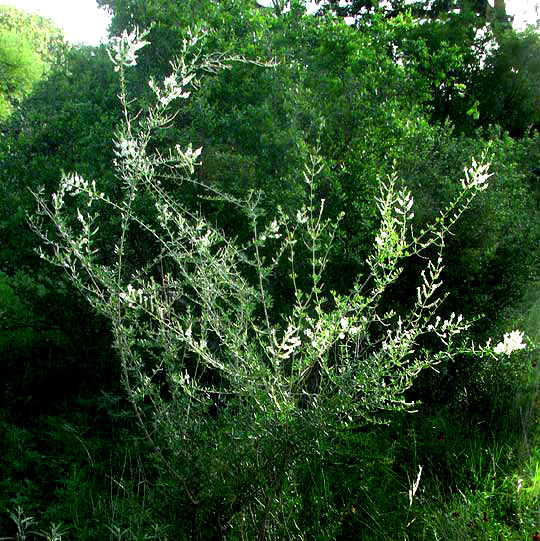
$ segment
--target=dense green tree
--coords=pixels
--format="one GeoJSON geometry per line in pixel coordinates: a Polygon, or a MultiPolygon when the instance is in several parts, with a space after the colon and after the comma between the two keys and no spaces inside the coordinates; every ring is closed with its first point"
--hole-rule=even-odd
{"type": "MultiPolygon", "coordinates": [[[[297,172],[309,146],[319,146],[325,167],[319,191],[326,200],[326,213],[334,218],[345,211],[329,268],[328,286],[345,291],[349,285],[347,268],[361,270],[377,224],[374,202],[378,179],[396,168],[401,177],[419,187],[423,204],[417,215],[427,220],[432,208],[442,207],[452,196],[452,184],[471,155],[483,149],[482,135],[476,146],[467,138],[455,139],[450,125],[430,126],[436,110],[441,121],[449,116],[466,126],[474,120],[467,112],[472,105],[470,95],[462,98],[463,86],[471,86],[480,62],[470,47],[464,56],[462,42],[475,39],[467,25],[460,25],[462,14],[424,26],[410,17],[397,17],[390,21],[375,18],[362,33],[331,17],[304,16],[301,9],[277,16],[270,10],[260,10],[246,3],[208,4],[199,18],[179,9],[178,3],[107,4],[118,11],[115,18],[118,31],[124,26],[155,24],[150,38],[163,45],[153,54],[143,50],[141,57],[141,74],[159,76],[166,68],[165,57],[181,42],[188,22],[201,23],[204,15],[211,30],[207,43],[233,49],[249,58],[276,58],[276,68],[264,70],[242,64],[210,78],[206,86],[179,115],[168,135],[156,145],[191,141],[202,148],[202,167],[197,170],[198,184],[242,196],[252,190],[263,190],[263,208],[275,215],[277,204],[293,215],[306,190],[297,172]],[[403,64],[394,62],[399,54],[403,64]]],[[[24,233],[24,209],[28,209],[29,197],[24,187],[37,182],[51,188],[63,167],[113,185],[108,168],[112,155],[105,145],[115,126],[111,100],[116,92],[106,73],[103,51],[74,52],[67,63],[27,105],[27,119],[12,124],[4,141],[3,173],[5,181],[4,261],[15,261],[22,245],[30,248],[34,241],[24,233]]],[[[219,202],[197,199],[202,188],[172,184],[167,188],[195,208],[202,209],[234,235],[242,235],[241,217],[219,202]]],[[[501,232],[518,231],[510,210],[499,220],[489,219],[490,208],[485,208],[485,238],[500,246],[505,245],[501,232]]],[[[489,302],[496,289],[484,287],[478,274],[474,292],[484,308],[500,306],[489,302]]],[[[453,268],[456,288],[473,255],[464,250],[453,268]]],[[[493,245],[486,241],[473,254],[493,254],[493,245]]],[[[141,79],[133,81],[141,94],[149,91],[141,79]]],[[[465,227],[456,244],[468,242],[465,227]]],[[[518,174],[516,190],[522,190],[524,180],[518,174]]],[[[495,160],[494,168],[503,173],[503,162],[495,160]]],[[[512,266],[503,265],[507,281],[512,266]]],[[[473,276],[484,266],[472,265],[473,276]]],[[[286,300],[288,291],[275,292],[286,300]]]]}
{"type": "Polygon", "coordinates": [[[540,130],[540,89],[538,82],[540,75],[540,34],[532,29],[521,32],[506,32],[499,39],[498,47],[487,55],[485,65],[474,82],[473,90],[478,106],[481,124],[498,124],[510,132],[513,136],[520,137],[532,130],[540,130]]]}
{"type": "Polygon", "coordinates": [[[15,106],[21,102],[30,92],[38,80],[55,64],[60,62],[66,48],[62,33],[51,20],[36,15],[32,15],[8,6],[0,6],[0,121],[4,121],[9,115],[15,106]]]}
{"type": "MultiPolygon", "coordinates": [[[[189,140],[203,148],[202,166],[197,172],[199,183],[242,196],[252,189],[264,191],[266,211],[273,213],[278,204],[293,211],[304,190],[296,172],[306,153],[305,143],[319,147],[326,166],[320,194],[326,197],[327,213],[334,216],[346,211],[339,234],[343,243],[335,252],[332,286],[347,288],[347,267],[361,268],[376,222],[373,201],[379,176],[390,173],[394,162],[400,175],[419,184],[426,206],[425,217],[434,198],[441,203],[452,193],[446,189],[465,164],[468,154],[478,151],[467,138],[458,140],[466,147],[455,156],[456,144],[448,118],[463,132],[471,133],[475,126],[504,120],[507,115],[501,108],[498,118],[483,115],[483,98],[497,94],[484,89],[496,81],[491,77],[481,90],[479,82],[488,73],[482,63],[494,36],[477,34],[482,25],[472,10],[463,9],[458,13],[444,13],[425,24],[408,15],[387,19],[374,17],[360,32],[330,17],[304,16],[301,6],[277,17],[273,10],[257,8],[247,2],[200,3],[150,2],[110,2],[101,2],[113,10],[113,27],[117,30],[154,24],[149,37],[161,47],[141,51],[140,90],[145,92],[142,77],[165,73],[169,57],[180,44],[188,24],[203,24],[212,31],[208,41],[214,49],[233,50],[250,58],[275,58],[279,64],[271,71],[241,65],[212,78],[177,120],[177,126],[163,143],[189,140]],[[439,139],[439,150],[433,155],[426,142],[439,139]],[[426,167],[418,177],[418,155],[425,157],[426,167]],[[440,172],[436,179],[429,180],[430,169],[440,172]],[[429,126],[434,120],[442,123],[440,128],[429,126]],[[480,106],[480,118],[474,117],[480,106]]],[[[240,220],[218,203],[191,200],[195,208],[205,207],[223,226],[241,235],[240,220]]],[[[185,199],[197,194],[190,186],[170,186],[185,199]]],[[[456,277],[463,275],[456,263],[456,277]]],[[[503,226],[513,228],[511,219],[503,226]]]]}
{"type": "Polygon", "coordinates": [[[14,108],[30,91],[43,74],[44,64],[26,39],[14,31],[0,30],[0,122],[6,119],[14,108]]]}
{"type": "Polygon", "coordinates": [[[39,56],[48,68],[49,67],[61,62],[67,46],[65,40],[64,35],[62,30],[58,28],[52,20],[38,15],[25,12],[12,6],[0,5],[0,29],[13,31],[28,41],[32,48],[39,56]]]}
{"type": "Polygon", "coordinates": [[[117,88],[105,49],[73,48],[67,55],[65,63],[52,71],[47,79],[38,83],[33,94],[22,103],[20,115],[14,115],[4,124],[0,147],[0,199],[0,259],[2,263],[2,286],[0,332],[0,366],[12,376],[0,394],[0,403],[23,416],[37,409],[43,412],[56,408],[65,396],[75,396],[94,386],[98,388],[105,384],[114,366],[98,344],[107,342],[107,334],[86,304],[70,289],[62,278],[45,269],[35,253],[36,239],[27,226],[27,213],[31,212],[33,204],[28,188],[42,185],[51,191],[61,171],[79,169],[114,185],[108,166],[112,160],[112,150],[105,140],[113,135],[116,116],[112,110],[117,88]],[[62,392],[48,393],[57,386],[65,388],[62,392]]]}
{"type": "MultiPolygon", "coordinates": [[[[61,170],[83,169],[91,175],[106,176],[107,161],[112,159],[111,151],[102,138],[113,132],[115,115],[112,111],[111,104],[114,100],[116,86],[107,64],[108,58],[104,49],[74,48],[69,53],[65,63],[37,86],[34,93],[22,105],[23,114],[13,118],[3,126],[4,136],[0,144],[0,158],[2,174],[1,189],[3,193],[2,220],[1,230],[3,237],[1,245],[4,261],[17,261],[19,247],[31,262],[33,241],[31,234],[25,234],[25,212],[31,202],[25,187],[41,185],[52,187],[61,170]]],[[[16,269],[24,260],[20,260],[15,266],[8,264],[10,269],[16,269]]]]}

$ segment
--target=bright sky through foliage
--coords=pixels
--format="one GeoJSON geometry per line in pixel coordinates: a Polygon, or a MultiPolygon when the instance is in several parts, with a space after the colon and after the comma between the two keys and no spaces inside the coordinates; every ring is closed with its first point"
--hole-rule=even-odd
{"type": "MultiPolygon", "coordinates": [[[[517,29],[524,29],[527,25],[536,23],[536,20],[540,18],[540,0],[507,0],[506,3],[508,14],[514,16],[514,27],[517,29]]],[[[261,5],[268,6],[272,6],[272,0],[256,0],[261,5]]],[[[316,3],[308,1],[308,11],[316,11],[316,3]]],[[[346,4],[346,0],[341,0],[340,2],[341,6],[346,4]]],[[[495,0],[489,0],[491,5],[493,6],[495,0]]]]}
{"type": "Polygon", "coordinates": [[[535,24],[538,18],[540,20],[540,6],[539,8],[540,1],[538,2],[534,0],[508,0],[507,5],[508,13],[515,16],[514,27],[518,29],[523,29],[528,24],[535,24]]]}
{"type": "MultiPolygon", "coordinates": [[[[107,29],[110,21],[110,17],[107,12],[97,7],[95,0],[0,0],[0,4],[12,5],[23,10],[51,18],[59,27],[64,29],[68,40],[74,43],[81,43],[96,45],[107,39],[107,29]]],[[[507,0],[508,13],[515,16],[515,27],[521,29],[528,23],[533,25],[540,16],[536,11],[536,5],[540,0],[507,0]]],[[[260,4],[270,5],[272,0],[261,0],[260,4]]]]}
{"type": "Polygon", "coordinates": [[[58,27],[63,29],[68,40],[73,43],[83,43],[91,45],[97,45],[102,41],[106,41],[108,37],[107,29],[110,22],[110,15],[104,10],[98,8],[95,0],[0,0],[0,4],[7,4],[28,12],[33,13],[52,19],[58,27]]]}

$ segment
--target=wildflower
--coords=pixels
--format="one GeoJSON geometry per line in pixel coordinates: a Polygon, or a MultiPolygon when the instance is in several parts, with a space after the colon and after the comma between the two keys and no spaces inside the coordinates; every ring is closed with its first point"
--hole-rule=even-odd
{"type": "Polygon", "coordinates": [[[296,214],[297,222],[300,224],[304,224],[308,221],[308,217],[306,213],[306,209],[304,208],[302,209],[297,211],[297,216],[296,214]]]}
{"type": "Polygon", "coordinates": [[[274,219],[271,223],[268,228],[268,237],[271,238],[278,239],[282,236],[281,235],[279,231],[279,225],[276,219],[274,219]]]}
{"type": "Polygon", "coordinates": [[[180,82],[177,79],[176,75],[173,73],[166,77],[163,81],[163,92],[157,84],[154,79],[150,79],[148,83],[150,87],[153,91],[161,104],[166,107],[172,101],[177,98],[187,99],[192,94],[188,91],[184,91],[185,85],[189,84],[194,76],[194,74],[185,78],[180,82]]]}
{"type": "MultiPolygon", "coordinates": [[[[287,359],[294,354],[296,349],[298,349],[301,345],[301,341],[299,337],[295,335],[293,335],[286,338],[281,345],[281,348],[284,352],[278,356],[283,359],[287,359]]],[[[289,329],[288,333],[291,330],[289,329]]]]}
{"type": "Polygon", "coordinates": [[[137,54],[136,56],[137,51],[149,43],[148,41],[144,41],[144,37],[148,34],[148,30],[140,33],[137,27],[134,32],[128,33],[125,29],[120,37],[113,37],[110,41],[110,50],[108,50],[109,57],[114,65],[114,70],[119,71],[122,66],[125,67],[136,66],[137,54]]]}
{"type": "Polygon", "coordinates": [[[209,229],[201,239],[201,244],[203,248],[208,248],[211,244],[211,232],[209,229]]]}
{"type": "Polygon", "coordinates": [[[489,168],[489,164],[479,165],[473,157],[472,162],[472,167],[469,168],[465,168],[465,177],[462,181],[462,185],[464,190],[475,188],[480,191],[487,189],[489,178],[493,175],[488,172],[489,168]]]}
{"type": "Polygon", "coordinates": [[[398,197],[397,202],[398,204],[394,210],[398,214],[402,215],[408,219],[412,219],[414,216],[414,212],[411,212],[411,209],[414,203],[414,200],[410,192],[402,192],[398,197]]]}
{"type": "Polygon", "coordinates": [[[339,339],[343,339],[345,338],[345,334],[349,329],[349,322],[348,318],[344,316],[340,320],[340,326],[341,330],[339,334],[339,339]]]}
{"type": "Polygon", "coordinates": [[[385,240],[388,235],[389,234],[385,231],[382,231],[381,230],[380,235],[376,236],[375,241],[378,246],[383,247],[385,243],[385,240]]]}
{"type": "Polygon", "coordinates": [[[128,284],[126,292],[120,292],[119,295],[120,300],[128,304],[129,308],[133,308],[137,306],[137,304],[142,304],[148,301],[148,297],[144,294],[144,290],[141,288],[135,288],[130,284],[128,284]]]}
{"type": "Polygon", "coordinates": [[[499,354],[503,353],[509,356],[513,351],[525,349],[527,344],[523,343],[524,333],[516,330],[510,333],[506,333],[504,336],[503,342],[499,342],[496,346],[494,350],[495,354],[499,354]]]}
{"type": "Polygon", "coordinates": [[[132,139],[127,139],[123,138],[115,143],[118,149],[114,152],[120,157],[129,158],[135,158],[137,155],[137,146],[136,142],[132,139]]]}

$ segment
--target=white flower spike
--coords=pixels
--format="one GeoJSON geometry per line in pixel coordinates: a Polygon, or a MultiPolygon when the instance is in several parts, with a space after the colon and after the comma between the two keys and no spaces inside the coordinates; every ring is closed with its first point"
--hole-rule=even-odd
{"type": "Polygon", "coordinates": [[[506,333],[502,342],[499,342],[496,346],[494,350],[495,354],[502,354],[511,355],[513,351],[525,349],[527,344],[523,343],[524,333],[520,331],[516,330],[510,333],[506,333]]]}
{"type": "Polygon", "coordinates": [[[114,65],[114,70],[119,71],[123,65],[123,67],[137,66],[137,51],[150,43],[144,39],[148,34],[148,29],[140,33],[137,27],[133,32],[129,33],[125,30],[120,37],[113,37],[110,41],[110,47],[108,50],[109,57],[114,65]]]}

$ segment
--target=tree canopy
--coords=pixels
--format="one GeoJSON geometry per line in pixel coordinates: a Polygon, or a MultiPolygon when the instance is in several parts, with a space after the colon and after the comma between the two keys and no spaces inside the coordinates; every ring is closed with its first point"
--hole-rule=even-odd
{"type": "Polygon", "coordinates": [[[49,67],[62,61],[63,56],[66,46],[63,31],[57,27],[51,19],[38,15],[23,11],[12,6],[0,5],[0,29],[8,30],[15,32],[25,39],[45,64],[49,67]]]}
{"type": "Polygon", "coordinates": [[[5,120],[11,112],[14,105],[20,103],[23,98],[28,95],[34,85],[42,76],[44,69],[44,63],[33,49],[27,40],[15,31],[0,30],[0,121],[5,120]]]}
{"type": "Polygon", "coordinates": [[[65,45],[62,33],[51,20],[39,16],[26,13],[9,6],[0,6],[0,121],[5,120],[16,105],[20,103],[30,92],[36,83],[55,64],[59,63],[65,50],[65,45]]]}

